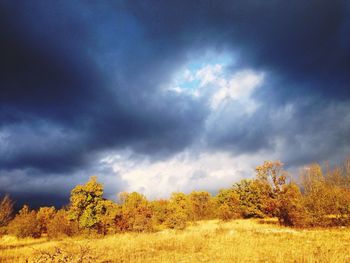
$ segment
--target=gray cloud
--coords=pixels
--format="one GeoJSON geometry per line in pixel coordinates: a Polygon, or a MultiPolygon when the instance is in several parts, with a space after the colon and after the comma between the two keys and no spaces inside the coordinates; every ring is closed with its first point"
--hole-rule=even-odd
{"type": "Polygon", "coordinates": [[[11,185],[21,178],[33,178],[33,194],[41,197],[49,194],[34,186],[46,179],[48,189],[54,189],[53,177],[63,182],[60,196],[66,193],[69,186],[79,182],[92,172],[108,175],[115,173],[97,162],[104,152],[129,149],[136,156],[153,160],[166,159],[185,149],[230,152],[236,155],[250,154],[266,150],[280,153],[280,158],[291,166],[298,166],[310,161],[342,158],[349,150],[347,139],[350,137],[349,114],[350,38],[350,5],[344,0],[331,1],[321,0],[284,2],[248,0],[244,1],[183,1],[118,1],[111,3],[26,1],[2,1],[0,5],[1,44],[0,53],[0,172],[4,184],[0,185],[0,192],[25,193],[24,183],[19,183],[15,189],[11,185]],[[219,53],[224,51],[236,58],[235,64],[228,67],[228,74],[233,74],[241,69],[249,68],[267,75],[263,85],[252,94],[251,99],[260,105],[253,114],[239,114],[242,105],[233,102],[214,114],[210,108],[207,97],[201,99],[162,90],[179,68],[189,61],[193,53],[199,55],[209,49],[219,53]]]}

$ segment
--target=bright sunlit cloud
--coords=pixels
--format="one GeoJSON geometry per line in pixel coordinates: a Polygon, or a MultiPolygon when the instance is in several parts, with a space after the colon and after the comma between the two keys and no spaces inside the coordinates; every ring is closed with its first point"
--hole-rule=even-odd
{"type": "Polygon", "coordinates": [[[152,162],[148,160],[137,161],[125,157],[125,155],[111,155],[102,160],[113,167],[113,172],[122,178],[128,185],[125,191],[137,191],[142,193],[151,198],[157,198],[168,197],[170,193],[178,191],[189,192],[195,190],[206,190],[214,193],[220,189],[231,185],[235,182],[243,178],[254,176],[254,167],[261,162],[261,157],[259,154],[247,156],[246,155],[234,156],[226,152],[216,152],[218,153],[203,152],[198,155],[194,155],[189,151],[185,151],[175,155],[169,159],[152,162]]]}
{"type": "Polygon", "coordinates": [[[218,85],[218,89],[214,93],[212,97],[211,104],[212,108],[216,109],[222,104],[226,102],[234,101],[238,101],[244,104],[246,110],[251,112],[255,110],[257,106],[251,97],[255,89],[259,87],[262,83],[264,79],[264,74],[255,72],[251,70],[244,70],[236,72],[230,79],[221,78],[215,80],[218,85]]]}
{"type": "Polygon", "coordinates": [[[217,56],[217,59],[209,58],[206,60],[202,59],[198,61],[195,60],[188,63],[185,67],[175,74],[173,81],[167,89],[172,92],[185,94],[190,96],[199,97],[208,96],[207,100],[210,107],[214,110],[225,104],[232,102],[237,102],[241,104],[243,112],[254,112],[258,106],[258,105],[251,97],[256,89],[262,85],[265,75],[263,72],[259,72],[249,69],[239,69],[234,72],[229,72],[229,66],[232,65],[232,59],[227,55],[217,56]]]}
{"type": "Polygon", "coordinates": [[[225,53],[218,54],[211,52],[206,52],[199,57],[191,59],[181,68],[174,74],[173,79],[169,86],[168,85],[167,90],[179,93],[183,93],[197,97],[201,95],[200,89],[211,83],[220,77],[224,75],[227,67],[233,64],[233,56],[225,53]]]}

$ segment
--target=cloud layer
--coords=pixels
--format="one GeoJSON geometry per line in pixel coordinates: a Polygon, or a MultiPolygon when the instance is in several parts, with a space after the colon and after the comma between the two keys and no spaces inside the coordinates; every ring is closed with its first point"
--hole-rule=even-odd
{"type": "Polygon", "coordinates": [[[0,75],[0,193],[9,192],[20,200],[42,201],[49,196],[46,203],[62,204],[71,187],[86,180],[91,174],[97,174],[107,186],[107,195],[112,196],[119,190],[138,190],[155,197],[167,195],[171,191],[188,191],[199,188],[213,191],[243,177],[251,176],[253,166],[266,159],[280,158],[291,170],[312,161],[339,160],[349,154],[350,120],[349,83],[350,79],[350,4],[342,0],[331,1],[322,0],[283,2],[273,1],[241,0],[235,1],[188,1],[184,3],[177,1],[124,1],[106,2],[66,1],[54,2],[2,1],[0,5],[1,49],[0,75]]]}

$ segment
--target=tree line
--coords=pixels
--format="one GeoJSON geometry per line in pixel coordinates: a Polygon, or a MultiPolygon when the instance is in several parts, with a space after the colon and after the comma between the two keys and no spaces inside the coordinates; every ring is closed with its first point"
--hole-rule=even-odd
{"type": "Polygon", "coordinates": [[[148,232],[166,228],[177,229],[184,229],[189,222],[193,221],[211,219],[231,220],[241,218],[256,218],[277,217],[281,225],[296,227],[322,227],[345,226],[350,225],[350,159],[342,165],[331,169],[327,166],[324,170],[317,162],[302,169],[298,181],[292,179],[283,168],[283,164],[279,161],[266,161],[260,166],[256,167],[256,175],[254,179],[244,179],[229,188],[222,189],[214,196],[205,191],[194,191],[189,194],[178,192],[172,194],[169,199],[149,200],[143,195],[137,192],[127,193],[120,193],[118,202],[103,198],[103,185],[97,181],[97,177],[91,177],[86,184],[76,186],[71,192],[69,205],[58,210],[53,207],[41,207],[37,210],[32,210],[26,205],[14,215],[13,207],[14,203],[8,195],[0,199],[0,234],[9,234],[21,237],[39,237],[44,235],[53,238],[86,234],[94,234],[103,235],[129,231],[136,232],[148,232]]]}

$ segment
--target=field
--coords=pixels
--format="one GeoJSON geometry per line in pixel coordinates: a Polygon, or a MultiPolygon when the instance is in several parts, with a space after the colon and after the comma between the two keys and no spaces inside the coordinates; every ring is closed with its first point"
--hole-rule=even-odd
{"type": "Polygon", "coordinates": [[[237,220],[225,223],[215,220],[199,222],[190,226],[183,231],[165,230],[153,233],[126,233],[91,239],[81,237],[50,241],[45,238],[37,239],[19,239],[9,236],[5,236],[0,239],[0,262],[143,262],[274,262],[350,262],[350,229],[342,228],[311,230],[299,230],[278,226],[275,221],[243,220],[237,220]]]}

